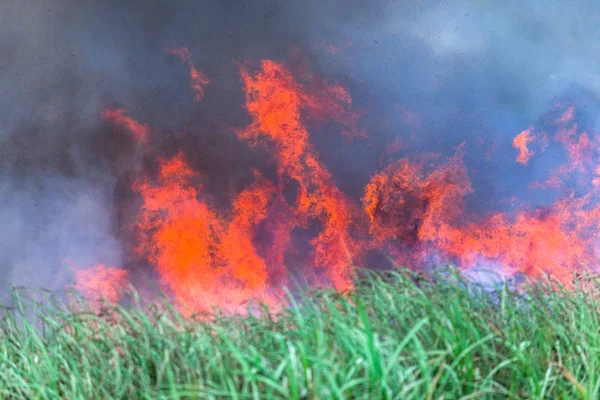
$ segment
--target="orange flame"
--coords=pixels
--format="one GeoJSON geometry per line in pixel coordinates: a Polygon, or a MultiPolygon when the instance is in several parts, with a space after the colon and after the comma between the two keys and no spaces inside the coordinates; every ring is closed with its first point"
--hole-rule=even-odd
{"type": "Polygon", "coordinates": [[[192,55],[187,47],[167,49],[166,50],[168,53],[173,54],[179,57],[182,63],[187,64],[189,68],[190,85],[195,94],[194,99],[197,103],[204,98],[204,89],[210,82],[209,78],[201,71],[197,69],[191,61],[192,55]]]}
{"type": "Polygon", "coordinates": [[[530,159],[534,153],[527,148],[527,144],[536,138],[532,135],[532,128],[527,129],[529,130],[525,130],[515,137],[513,141],[513,147],[519,150],[519,153],[516,160],[519,164],[527,165],[530,159]]]}
{"type": "Polygon", "coordinates": [[[574,117],[574,107],[572,106],[570,106],[562,115],[560,119],[557,122],[564,124],[565,124],[572,121],[574,117]]]}
{"type": "Polygon", "coordinates": [[[316,218],[322,225],[322,230],[314,240],[315,250],[314,265],[325,267],[334,286],[341,290],[351,287],[351,271],[352,259],[357,253],[358,245],[349,233],[352,217],[352,208],[350,200],[337,188],[329,172],[319,160],[309,140],[309,133],[302,120],[309,116],[320,120],[333,119],[355,132],[356,115],[349,111],[352,97],[340,86],[327,84],[307,74],[303,76],[305,82],[299,83],[284,66],[272,61],[263,61],[261,70],[254,75],[243,67],[241,71],[246,94],[246,107],[253,119],[252,124],[238,134],[256,145],[263,137],[276,145],[279,176],[282,182],[296,181],[299,185],[293,225],[287,227],[287,238],[293,226],[306,226],[308,218],[316,218]]]}
{"type": "Polygon", "coordinates": [[[100,264],[88,269],[77,269],[74,271],[75,277],[75,289],[85,296],[90,302],[97,302],[105,299],[111,303],[116,303],[119,299],[120,295],[128,283],[128,271],[121,269],[112,267],[108,267],[100,264]]]}
{"type": "Polygon", "coordinates": [[[438,235],[450,229],[449,224],[458,220],[463,214],[463,197],[472,191],[470,182],[462,161],[462,155],[460,151],[454,158],[431,173],[425,175],[422,165],[411,163],[405,159],[398,161],[379,173],[375,174],[365,189],[365,194],[362,200],[370,222],[370,232],[374,239],[377,247],[390,240],[398,241],[404,246],[410,246],[410,252],[418,252],[412,255],[405,251],[402,262],[407,262],[406,257],[411,257],[413,266],[425,254],[426,243],[436,240],[438,235]]]}
{"type": "MultiPolygon", "coordinates": [[[[330,284],[341,291],[351,288],[353,271],[368,250],[385,248],[398,263],[418,268],[438,256],[467,268],[482,264],[494,265],[498,272],[509,274],[520,272],[532,277],[553,276],[567,286],[583,264],[597,268],[599,251],[596,231],[600,226],[600,208],[593,192],[576,197],[587,189],[600,187],[599,138],[580,131],[574,120],[575,107],[570,107],[550,122],[556,126],[554,141],[564,146],[567,162],[552,171],[545,182],[532,184],[537,188],[569,188],[569,177],[577,172],[577,188],[543,209],[478,215],[467,214],[466,201],[473,190],[464,160],[464,145],[460,146],[454,157],[442,162],[439,155],[417,161],[402,158],[374,174],[364,190],[362,201],[363,209],[341,191],[311,143],[311,131],[315,123],[334,122],[344,132],[361,135],[357,128],[358,114],[351,110],[352,99],[344,87],[326,82],[305,71],[294,73],[281,63],[265,60],[255,72],[246,67],[240,68],[246,107],[251,119],[250,125],[235,133],[252,146],[263,145],[274,150],[278,180],[273,184],[257,172],[252,183],[223,206],[218,206],[204,190],[199,176],[181,153],[171,158],[158,160],[158,174],[135,180],[133,188],[141,197],[142,204],[135,222],[137,254],[157,269],[165,286],[173,295],[178,308],[187,315],[197,312],[210,312],[214,306],[242,313],[250,300],[264,301],[273,306],[277,303],[272,294],[279,286],[289,283],[290,258],[303,265],[303,272],[311,284],[330,284]],[[306,255],[295,254],[298,231],[313,237],[306,255]]],[[[518,151],[516,162],[526,166],[534,153],[527,146],[535,140],[541,147],[540,158],[549,142],[546,132],[535,135],[533,126],[513,138],[513,145],[518,151]]],[[[104,118],[131,131],[140,142],[148,139],[149,128],[124,115],[124,110],[106,110],[104,118]]],[[[194,71],[189,49],[169,49],[194,71]]],[[[404,143],[398,140],[383,153],[389,159],[404,143]]],[[[412,111],[404,116],[414,125],[421,125],[419,116],[412,111]]],[[[200,79],[197,95],[208,82],[200,79]]]]}
{"type": "Polygon", "coordinates": [[[107,109],[103,111],[103,118],[107,121],[115,125],[118,125],[130,131],[138,143],[143,144],[148,143],[149,133],[149,129],[147,126],[136,121],[130,117],[125,115],[125,109],[107,109]]]}
{"type": "MultiPolygon", "coordinates": [[[[600,205],[596,205],[591,193],[577,198],[572,193],[543,210],[518,212],[513,216],[503,213],[481,218],[467,217],[462,210],[463,197],[472,190],[464,166],[455,159],[450,164],[444,165],[425,178],[420,166],[401,160],[374,176],[366,189],[363,202],[371,223],[370,232],[379,243],[395,239],[410,244],[411,249],[420,249],[418,260],[431,256],[432,252],[441,253],[465,268],[481,263],[500,264],[499,272],[509,274],[520,272],[533,277],[551,276],[567,286],[572,282],[574,275],[585,266],[594,268],[598,266],[598,242],[596,233],[600,224],[600,205]]],[[[579,134],[575,125],[571,130],[559,129],[555,139],[565,146],[569,157],[569,163],[556,169],[555,174],[548,179],[548,184],[565,184],[560,177],[577,169],[583,172],[592,171],[589,184],[579,179],[579,185],[596,185],[599,166],[589,164],[599,155],[585,131],[579,134]]],[[[526,147],[533,127],[515,138],[516,147],[521,149],[521,160],[524,165],[531,154],[526,147]]],[[[573,111],[571,107],[558,122],[562,124],[571,120],[573,111]]]]}
{"type": "Polygon", "coordinates": [[[265,218],[265,209],[273,191],[272,186],[258,177],[254,186],[242,193],[235,203],[230,220],[220,215],[206,202],[199,199],[201,186],[193,183],[196,176],[181,154],[170,160],[163,160],[156,182],[146,180],[135,182],[134,189],[142,195],[143,203],[138,222],[139,242],[138,252],[157,268],[163,280],[173,292],[180,309],[187,314],[195,312],[210,312],[213,307],[218,306],[230,310],[243,310],[246,301],[253,298],[269,302],[265,284],[268,277],[264,260],[254,250],[252,242],[253,229],[265,218]]]}

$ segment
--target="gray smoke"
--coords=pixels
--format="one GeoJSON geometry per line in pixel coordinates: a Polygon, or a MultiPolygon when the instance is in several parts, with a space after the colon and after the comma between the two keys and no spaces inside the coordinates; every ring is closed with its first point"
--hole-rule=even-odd
{"type": "Polygon", "coordinates": [[[72,281],[73,267],[84,268],[101,263],[108,266],[117,266],[122,264],[121,247],[114,237],[111,225],[111,200],[106,196],[111,186],[100,187],[76,178],[67,178],[56,175],[42,176],[36,183],[32,178],[21,184],[16,184],[7,178],[0,182],[0,195],[4,203],[0,215],[0,223],[3,228],[0,234],[0,265],[6,266],[2,273],[3,286],[22,286],[32,289],[44,289],[56,292],[64,289],[72,281]]]}

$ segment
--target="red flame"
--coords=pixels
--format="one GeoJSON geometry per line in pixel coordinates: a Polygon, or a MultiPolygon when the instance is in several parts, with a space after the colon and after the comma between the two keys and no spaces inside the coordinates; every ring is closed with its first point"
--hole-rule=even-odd
{"type": "MultiPolygon", "coordinates": [[[[362,202],[363,208],[341,191],[311,143],[310,124],[328,122],[338,126],[341,133],[362,134],[357,128],[358,114],[351,109],[352,99],[343,87],[325,82],[305,71],[294,73],[281,63],[267,60],[256,70],[240,67],[246,107],[251,123],[235,133],[250,145],[272,149],[277,169],[277,182],[271,182],[256,172],[253,182],[227,204],[218,206],[201,184],[202,177],[196,173],[182,153],[174,157],[158,160],[159,169],[157,175],[140,177],[132,186],[143,202],[135,221],[138,254],[159,272],[164,285],[172,294],[179,308],[186,314],[208,311],[215,306],[241,312],[251,298],[275,305],[274,290],[292,281],[287,271],[302,263],[303,274],[311,284],[329,284],[342,291],[352,287],[353,271],[370,249],[383,249],[399,263],[419,268],[437,258],[454,262],[465,268],[487,263],[506,275],[520,272],[532,277],[552,276],[567,285],[584,264],[595,269],[598,265],[597,231],[600,224],[600,209],[592,193],[576,196],[573,189],[544,209],[477,215],[469,214],[465,206],[473,190],[463,158],[465,146],[461,145],[453,158],[444,161],[439,154],[429,158],[396,160],[375,174],[365,188],[362,202]],[[300,253],[296,248],[298,230],[311,235],[311,250],[300,253]],[[296,186],[294,196],[283,195],[296,186]]],[[[569,188],[569,176],[577,171],[577,192],[590,187],[600,187],[599,139],[579,130],[574,120],[575,108],[569,107],[560,118],[552,117],[557,130],[553,140],[564,147],[568,162],[557,167],[537,188],[569,188]]],[[[549,140],[546,133],[533,134],[533,126],[514,137],[513,145],[518,151],[517,162],[526,166],[534,154],[527,146],[534,141],[543,149],[535,157],[542,157],[549,140]]],[[[123,110],[106,110],[104,116],[109,122],[126,127],[137,137],[147,140],[149,128],[124,115],[123,110]]],[[[189,50],[182,48],[169,50],[194,70],[189,50]]],[[[396,140],[385,152],[385,159],[404,149],[404,141],[396,140]]],[[[419,126],[420,117],[412,111],[404,116],[419,126]]],[[[197,94],[201,92],[207,81],[201,81],[197,94]]]]}
{"type": "Polygon", "coordinates": [[[210,81],[206,75],[201,71],[197,69],[191,61],[192,55],[188,48],[184,47],[182,48],[166,49],[167,52],[175,55],[179,57],[182,63],[188,64],[189,69],[190,85],[195,94],[194,99],[197,103],[204,98],[204,87],[210,83],[210,81]]]}
{"type": "Polygon", "coordinates": [[[75,277],[75,289],[82,294],[89,300],[96,303],[104,299],[112,303],[116,303],[120,295],[128,284],[128,272],[122,269],[101,265],[97,265],[88,269],[77,269],[74,271],[75,277]]]}
{"type": "Polygon", "coordinates": [[[256,145],[263,137],[276,145],[279,177],[283,183],[294,181],[300,184],[295,207],[283,237],[289,237],[289,233],[294,226],[306,226],[308,218],[316,218],[324,227],[314,240],[315,250],[314,265],[326,268],[329,278],[337,289],[343,290],[350,286],[352,260],[358,249],[358,245],[348,233],[352,222],[352,206],[350,200],[337,188],[330,174],[318,158],[309,140],[309,133],[301,119],[310,116],[322,120],[328,118],[341,123],[351,130],[355,131],[356,115],[350,111],[351,98],[342,86],[329,85],[309,75],[304,76],[306,82],[299,83],[283,65],[270,61],[263,61],[262,70],[253,75],[246,69],[242,68],[242,77],[246,93],[246,107],[253,119],[253,123],[238,135],[256,145]]]}
{"type": "Polygon", "coordinates": [[[565,124],[572,121],[574,117],[574,107],[572,106],[570,106],[562,115],[560,119],[557,122],[565,124]]]}
{"type": "Polygon", "coordinates": [[[419,263],[427,252],[427,244],[438,240],[439,235],[447,234],[451,229],[450,224],[459,220],[463,213],[463,197],[472,191],[470,182],[463,164],[461,151],[456,157],[429,174],[424,173],[422,165],[409,162],[405,159],[398,161],[379,173],[375,174],[366,188],[363,202],[370,221],[370,232],[378,247],[391,240],[400,244],[403,248],[400,262],[419,263]]]}
{"type": "Polygon", "coordinates": [[[257,176],[257,183],[239,196],[229,217],[220,214],[206,202],[201,200],[201,186],[194,182],[196,175],[181,154],[170,160],[162,160],[159,175],[154,182],[147,179],[135,183],[134,189],[141,194],[144,201],[138,222],[140,238],[138,252],[157,268],[163,280],[173,292],[180,307],[186,313],[210,311],[216,305],[232,310],[244,309],[244,300],[252,298],[269,301],[266,289],[267,272],[264,260],[257,254],[252,244],[252,232],[265,216],[265,210],[273,190],[271,185],[257,176]]]}
{"type": "MultiPolygon", "coordinates": [[[[600,206],[596,205],[590,193],[578,198],[572,193],[543,210],[519,211],[514,215],[499,213],[483,218],[476,218],[465,215],[461,207],[463,197],[470,192],[470,184],[464,168],[456,159],[449,165],[442,166],[425,179],[419,167],[403,159],[375,176],[367,187],[364,199],[365,209],[371,220],[371,233],[378,241],[400,238],[402,243],[411,243],[411,248],[425,249],[421,255],[430,256],[432,251],[454,259],[465,269],[480,263],[494,264],[499,273],[511,274],[518,271],[533,277],[551,276],[568,286],[576,273],[585,266],[594,268],[598,266],[598,243],[596,234],[600,221],[600,206]]],[[[598,156],[585,131],[579,134],[575,125],[571,130],[560,129],[555,138],[566,147],[570,162],[558,168],[547,181],[564,185],[563,178],[576,169],[582,172],[592,170],[599,172],[600,168],[589,163],[598,156]]],[[[525,165],[531,154],[526,147],[533,127],[517,136],[515,144],[521,151],[520,160],[525,165]]],[[[565,123],[572,118],[572,107],[563,116],[558,122],[565,123]]],[[[586,182],[580,178],[578,184],[585,188],[586,182]]],[[[592,177],[592,184],[597,178],[597,174],[592,177]]]]}
{"type": "Polygon", "coordinates": [[[125,115],[125,109],[108,109],[103,112],[103,118],[107,121],[115,125],[123,127],[131,132],[138,143],[143,144],[148,143],[149,133],[149,129],[147,126],[136,121],[130,117],[125,115]]]}
{"type": "Polygon", "coordinates": [[[519,150],[519,153],[516,161],[521,164],[527,165],[530,159],[534,153],[527,148],[527,144],[536,138],[532,135],[532,127],[527,130],[523,131],[513,139],[513,147],[519,150]]]}

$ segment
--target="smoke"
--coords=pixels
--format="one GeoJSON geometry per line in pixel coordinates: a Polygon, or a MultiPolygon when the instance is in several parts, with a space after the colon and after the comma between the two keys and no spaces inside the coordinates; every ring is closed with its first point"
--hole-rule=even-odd
{"type": "Polygon", "coordinates": [[[206,186],[220,201],[241,190],[256,166],[267,171],[273,168],[267,156],[239,141],[231,129],[248,125],[237,62],[257,63],[266,58],[309,64],[312,70],[342,83],[353,96],[354,108],[365,111],[360,124],[370,137],[349,143],[343,138],[314,132],[312,139],[342,190],[356,199],[394,141],[402,144],[388,157],[410,156],[428,151],[452,155],[456,146],[465,141],[467,169],[474,170],[472,208],[482,210],[500,207],[497,200],[521,194],[522,182],[528,182],[544,164],[528,170],[514,166],[513,137],[534,122],[559,98],[585,102],[590,126],[598,126],[593,111],[598,105],[600,45],[599,8],[592,0],[537,2],[503,1],[415,2],[342,0],[308,2],[160,1],[156,0],[85,2],[63,0],[7,1],[0,5],[0,183],[2,233],[0,275],[6,283],[59,289],[69,282],[68,260],[81,268],[95,264],[118,265],[126,260],[120,232],[132,197],[128,191],[131,167],[150,168],[142,159],[132,160],[134,145],[126,135],[102,121],[100,112],[106,107],[123,107],[132,117],[153,127],[162,144],[151,151],[170,156],[181,148],[189,149],[191,165],[207,179],[206,186]],[[195,102],[184,65],[164,49],[187,46],[193,55],[193,63],[211,79],[201,104],[195,102]]]}
{"type": "Polygon", "coordinates": [[[120,245],[114,237],[110,219],[111,213],[111,202],[107,195],[111,186],[100,188],[82,180],[48,175],[36,181],[29,179],[24,183],[16,183],[5,178],[0,184],[0,195],[3,201],[0,222],[3,227],[0,237],[0,265],[9,266],[2,269],[1,281],[4,289],[10,285],[22,286],[34,289],[44,289],[56,292],[62,290],[70,283],[74,267],[86,267],[100,263],[119,266],[122,261],[120,245]]]}

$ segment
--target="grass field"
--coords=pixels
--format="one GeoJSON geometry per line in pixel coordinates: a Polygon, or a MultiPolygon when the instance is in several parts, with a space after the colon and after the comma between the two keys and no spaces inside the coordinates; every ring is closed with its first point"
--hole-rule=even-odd
{"type": "Polygon", "coordinates": [[[408,279],[405,272],[371,276],[360,283],[355,293],[343,296],[325,292],[315,294],[272,317],[263,310],[262,317],[220,317],[211,322],[184,320],[172,312],[143,312],[131,307],[114,309],[105,316],[37,309],[43,324],[27,324],[22,317],[32,306],[24,301],[15,309],[7,310],[0,326],[0,390],[3,398],[44,399],[178,399],[188,398],[259,399],[478,399],[515,398],[548,399],[600,399],[600,343],[598,305],[587,289],[549,291],[546,285],[533,286],[524,293],[517,293],[505,288],[492,295],[472,290],[461,284],[444,284],[408,279]]]}

